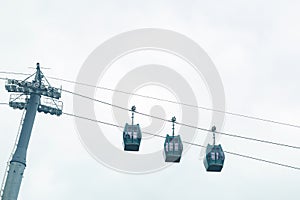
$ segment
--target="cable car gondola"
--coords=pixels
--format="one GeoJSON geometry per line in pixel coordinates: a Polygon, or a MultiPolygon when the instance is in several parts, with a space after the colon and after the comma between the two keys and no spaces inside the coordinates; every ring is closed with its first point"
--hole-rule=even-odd
{"type": "Polygon", "coordinates": [[[206,155],[204,159],[204,165],[206,169],[206,171],[213,172],[219,172],[222,170],[224,163],[225,157],[224,153],[220,144],[219,145],[215,145],[215,135],[216,127],[214,126],[212,127],[213,137],[213,145],[208,144],[207,148],[206,149],[206,155]]]}
{"type": "Polygon", "coordinates": [[[132,123],[130,126],[127,122],[125,125],[123,133],[123,140],[124,150],[127,151],[139,151],[142,135],[141,130],[139,124],[134,125],[134,113],[136,109],[135,105],[134,107],[133,105],[131,109],[132,113],[132,123]]]}
{"type": "Polygon", "coordinates": [[[183,149],[183,146],[182,141],[180,137],[180,135],[174,136],[174,126],[176,119],[175,117],[172,118],[173,126],[173,131],[172,136],[171,136],[167,134],[164,145],[164,156],[165,162],[175,162],[179,163],[180,161],[183,149]]]}

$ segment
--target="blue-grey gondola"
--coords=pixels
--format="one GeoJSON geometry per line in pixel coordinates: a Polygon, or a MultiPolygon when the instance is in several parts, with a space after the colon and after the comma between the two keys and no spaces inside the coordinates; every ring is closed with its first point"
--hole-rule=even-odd
{"type": "Polygon", "coordinates": [[[174,136],[174,126],[176,119],[175,117],[172,118],[173,126],[173,131],[172,136],[171,136],[167,134],[164,145],[164,156],[165,162],[180,162],[181,156],[182,156],[183,146],[182,141],[180,135],[174,136]]]}
{"type": "Polygon", "coordinates": [[[125,125],[123,133],[123,140],[124,150],[127,151],[139,151],[139,149],[142,137],[141,129],[139,124],[134,125],[134,113],[136,109],[136,108],[134,105],[131,109],[132,113],[132,123],[131,125],[127,123],[125,125]]]}
{"type": "Polygon", "coordinates": [[[220,144],[219,145],[215,145],[215,135],[216,127],[214,126],[212,127],[213,137],[213,145],[208,144],[207,148],[206,149],[206,155],[204,159],[204,165],[206,169],[206,171],[213,172],[220,172],[222,169],[224,164],[225,156],[225,155],[222,148],[220,144]]]}

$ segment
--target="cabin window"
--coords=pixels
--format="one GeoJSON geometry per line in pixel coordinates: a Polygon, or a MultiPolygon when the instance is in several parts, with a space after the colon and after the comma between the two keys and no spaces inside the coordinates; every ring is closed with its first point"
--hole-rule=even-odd
{"type": "Polygon", "coordinates": [[[215,152],[211,152],[211,159],[214,160],[215,160],[215,152]]]}
{"type": "Polygon", "coordinates": [[[176,142],[174,147],[175,151],[178,151],[180,149],[178,148],[179,144],[177,143],[176,142]]]}
{"type": "Polygon", "coordinates": [[[173,143],[169,143],[169,150],[172,151],[173,151],[173,143]]]}
{"type": "Polygon", "coordinates": [[[219,152],[216,152],[216,160],[219,160],[219,152]]]}
{"type": "Polygon", "coordinates": [[[128,138],[126,139],[130,138],[130,134],[129,133],[125,133],[125,138],[128,138]]]}
{"type": "Polygon", "coordinates": [[[126,134],[126,138],[132,138],[132,133],[131,132],[127,132],[126,134]]]}

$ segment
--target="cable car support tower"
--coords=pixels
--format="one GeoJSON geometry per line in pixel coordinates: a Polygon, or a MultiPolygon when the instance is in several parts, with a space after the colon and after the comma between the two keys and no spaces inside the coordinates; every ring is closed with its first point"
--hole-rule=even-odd
{"type": "Polygon", "coordinates": [[[36,111],[59,116],[62,114],[63,103],[57,100],[61,98],[61,88],[56,88],[52,87],[44,75],[41,71],[39,63],[37,63],[36,72],[24,80],[7,79],[5,86],[6,90],[11,93],[9,102],[9,106],[15,109],[25,109],[26,113],[23,122],[21,124],[22,128],[16,146],[16,148],[8,164],[8,171],[5,172],[3,187],[1,187],[1,200],[17,200],[26,164],[26,155],[32,130],[36,114],[36,111]],[[34,76],[32,82],[27,80],[34,76]]]}

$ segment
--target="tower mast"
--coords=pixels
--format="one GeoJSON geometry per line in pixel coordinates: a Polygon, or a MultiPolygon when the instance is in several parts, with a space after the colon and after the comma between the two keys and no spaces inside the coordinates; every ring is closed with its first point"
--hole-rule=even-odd
{"type": "Polygon", "coordinates": [[[35,76],[34,80],[30,82],[26,81],[29,77],[23,81],[20,81],[9,78],[5,86],[8,92],[15,92],[11,96],[9,104],[12,108],[26,109],[26,113],[24,119],[20,135],[16,149],[9,164],[9,168],[4,187],[2,196],[2,200],[17,200],[23,176],[26,165],[26,156],[29,143],[34,122],[37,111],[47,113],[54,114],[58,116],[62,114],[62,103],[55,100],[60,98],[61,94],[61,89],[54,88],[49,85],[44,85],[42,81],[44,77],[41,71],[39,63],[37,63],[35,76]],[[46,105],[41,103],[41,96],[48,96],[55,103],[51,103],[51,105],[46,105]],[[27,97],[25,99],[19,98],[24,95],[27,97]],[[12,98],[12,96],[16,95],[17,92],[17,98],[12,98]]]}

